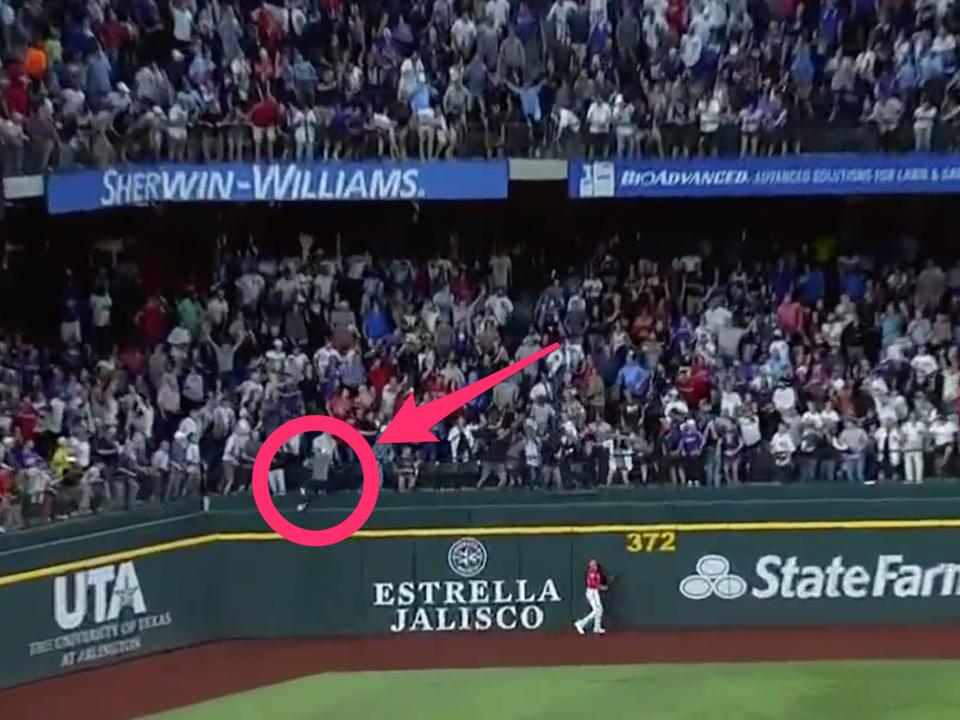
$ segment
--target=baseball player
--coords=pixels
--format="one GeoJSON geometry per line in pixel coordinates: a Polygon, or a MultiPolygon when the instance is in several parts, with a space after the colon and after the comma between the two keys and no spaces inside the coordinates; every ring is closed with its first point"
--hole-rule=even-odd
{"type": "Polygon", "coordinates": [[[586,575],[586,589],[585,594],[590,610],[587,615],[574,623],[576,629],[579,634],[583,635],[587,627],[592,624],[594,634],[604,634],[605,630],[602,626],[602,619],[604,611],[601,599],[600,592],[607,589],[606,582],[602,571],[596,559],[591,559],[588,563],[586,575]]]}

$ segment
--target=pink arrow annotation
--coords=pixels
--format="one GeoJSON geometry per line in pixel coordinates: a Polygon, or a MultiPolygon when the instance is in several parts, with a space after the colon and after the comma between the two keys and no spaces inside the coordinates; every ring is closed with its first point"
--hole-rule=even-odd
{"type": "Polygon", "coordinates": [[[377,440],[375,444],[438,442],[438,438],[431,432],[431,428],[458,409],[477,397],[492,389],[494,386],[542,359],[559,348],[559,343],[554,343],[506,367],[458,390],[417,407],[413,392],[408,396],[391,421],[377,440]]]}

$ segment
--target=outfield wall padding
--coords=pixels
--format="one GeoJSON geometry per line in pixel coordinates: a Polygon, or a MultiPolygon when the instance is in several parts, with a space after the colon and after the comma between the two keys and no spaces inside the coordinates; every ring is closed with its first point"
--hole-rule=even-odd
{"type": "MultiPolygon", "coordinates": [[[[737,503],[688,502],[596,504],[558,503],[546,506],[479,505],[469,508],[407,508],[405,523],[380,522],[336,547],[313,549],[293,545],[266,531],[255,512],[241,511],[202,513],[21,548],[0,554],[0,688],[83,668],[211,640],[231,638],[486,631],[532,632],[570,628],[573,619],[585,613],[583,577],[587,559],[598,558],[613,579],[606,603],[608,627],[663,628],[837,624],[958,623],[960,616],[960,502],[953,500],[883,504],[847,499],[841,502],[737,503]]],[[[328,511],[294,516],[299,523],[322,527],[328,511]]]]}

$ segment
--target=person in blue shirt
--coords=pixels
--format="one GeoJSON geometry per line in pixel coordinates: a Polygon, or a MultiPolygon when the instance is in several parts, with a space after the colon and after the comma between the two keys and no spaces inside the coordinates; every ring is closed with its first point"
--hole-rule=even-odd
{"type": "Polygon", "coordinates": [[[619,376],[619,364],[617,355],[613,353],[609,345],[604,345],[593,355],[593,362],[603,380],[605,385],[609,386],[615,384],[619,376]]]}
{"type": "Polygon", "coordinates": [[[863,299],[866,287],[864,273],[859,269],[855,268],[850,270],[842,271],[840,278],[841,292],[854,302],[858,302],[863,299]]]}
{"type": "Polygon", "coordinates": [[[785,260],[781,259],[777,261],[777,266],[770,279],[774,292],[775,298],[779,301],[789,293],[793,288],[795,275],[793,266],[785,260]]]}
{"type": "Polygon", "coordinates": [[[826,0],[821,9],[820,14],[820,25],[818,37],[820,41],[826,43],[828,51],[836,47],[841,37],[843,21],[843,16],[836,4],[835,0],[826,0]]]}
{"type": "Polygon", "coordinates": [[[683,316],[672,330],[670,339],[671,347],[677,352],[684,355],[694,340],[694,333],[690,321],[687,317],[683,316]]]}
{"type": "Polygon", "coordinates": [[[681,424],[679,440],[679,450],[682,461],[679,470],[681,484],[693,485],[700,483],[701,467],[701,457],[705,443],[704,437],[694,420],[688,419],[681,424]]]}
{"type": "Polygon", "coordinates": [[[812,84],[814,79],[814,66],[811,58],[808,44],[801,40],[797,46],[791,66],[791,78],[800,85],[808,86],[812,84]]]}
{"type": "Polygon", "coordinates": [[[516,13],[515,24],[517,34],[521,41],[526,43],[532,39],[539,29],[537,18],[530,6],[528,2],[522,0],[516,13]]]}
{"type": "Polygon", "coordinates": [[[105,52],[97,51],[89,55],[87,70],[85,91],[88,106],[94,111],[98,111],[103,100],[112,89],[111,68],[105,52]]]}
{"type": "Polygon", "coordinates": [[[534,142],[537,143],[542,132],[543,120],[540,97],[540,93],[545,82],[541,79],[535,77],[526,79],[520,87],[507,80],[504,84],[512,91],[519,96],[522,113],[527,122],[530,126],[534,136],[534,142]]]}
{"type": "Polygon", "coordinates": [[[825,291],[825,277],[823,271],[817,267],[810,267],[800,282],[800,286],[801,294],[804,304],[810,307],[816,306],[817,302],[823,299],[825,291]]]}
{"type": "Polygon", "coordinates": [[[639,396],[644,390],[649,379],[649,371],[638,363],[635,354],[632,350],[628,352],[625,364],[620,369],[617,376],[617,384],[622,390],[635,396],[639,396]]]}
{"type": "Polygon", "coordinates": [[[357,350],[352,349],[347,352],[346,358],[340,368],[340,379],[342,384],[346,387],[355,390],[366,381],[366,370],[363,363],[362,357],[357,350]]]}
{"type": "Polygon", "coordinates": [[[896,342],[903,336],[904,330],[904,317],[896,308],[893,303],[889,303],[881,320],[881,335],[883,348],[896,342]]]}
{"type": "Polygon", "coordinates": [[[370,306],[364,317],[363,324],[363,334],[366,339],[372,343],[375,343],[388,335],[392,330],[390,322],[388,317],[378,302],[374,301],[370,306]]]}

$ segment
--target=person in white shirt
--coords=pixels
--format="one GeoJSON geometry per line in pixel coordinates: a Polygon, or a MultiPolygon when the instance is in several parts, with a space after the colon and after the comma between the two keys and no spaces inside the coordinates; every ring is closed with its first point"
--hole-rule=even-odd
{"type": "Polygon", "coordinates": [[[167,485],[168,475],[170,468],[170,460],[169,455],[170,445],[168,441],[164,440],[160,444],[156,451],[152,455],[148,474],[152,484],[151,499],[159,499],[162,491],[167,485]]]}
{"type": "Polygon", "coordinates": [[[306,114],[297,102],[289,106],[288,113],[288,126],[293,130],[293,134],[295,149],[294,156],[296,160],[304,160],[308,158],[306,119],[306,114]]]}
{"type": "Polygon", "coordinates": [[[634,121],[635,105],[624,101],[623,95],[617,94],[614,99],[613,112],[613,122],[615,127],[616,145],[616,154],[618,158],[631,158],[636,154],[637,142],[637,127],[634,121]]]}
{"type": "Polygon", "coordinates": [[[796,451],[796,446],[787,426],[785,423],[780,423],[778,430],[774,435],[770,443],[770,451],[775,463],[777,475],[780,482],[789,482],[792,471],[793,456],[796,451]]]}
{"type": "Polygon", "coordinates": [[[952,458],[957,439],[958,428],[955,420],[937,413],[931,422],[929,430],[935,452],[934,461],[934,471],[937,477],[942,477],[946,475],[946,470],[952,458]]]}
{"type": "Polygon", "coordinates": [[[468,13],[464,11],[453,24],[451,30],[451,35],[454,47],[463,58],[469,58],[472,54],[473,48],[477,33],[476,25],[468,13]]]}
{"type": "Polygon", "coordinates": [[[945,406],[952,406],[955,402],[960,394],[960,372],[955,365],[953,360],[950,360],[950,365],[942,371],[941,403],[945,406]]]}
{"type": "Polygon", "coordinates": [[[609,135],[614,112],[606,99],[601,96],[595,99],[589,107],[586,117],[589,135],[588,159],[601,159],[608,156],[609,135]]]}
{"type": "Polygon", "coordinates": [[[202,492],[202,461],[198,439],[198,435],[195,433],[189,435],[187,439],[184,470],[185,485],[183,493],[192,496],[202,492]]]}
{"type": "Polygon", "coordinates": [[[92,293],[89,301],[91,316],[91,322],[93,330],[93,340],[96,346],[101,349],[106,349],[108,346],[111,322],[111,313],[113,302],[107,287],[103,285],[92,293]]]}
{"type": "Polygon", "coordinates": [[[840,433],[839,438],[844,448],[840,456],[842,474],[846,481],[861,484],[865,483],[865,469],[866,451],[869,444],[869,438],[865,430],[852,420],[844,420],[844,428],[840,433]]]}
{"type": "Polygon", "coordinates": [[[715,155],[719,154],[719,146],[716,140],[724,110],[720,91],[716,91],[708,98],[704,98],[699,101],[697,108],[700,126],[700,139],[701,149],[704,154],[715,155]]]}
{"type": "Polygon", "coordinates": [[[69,438],[69,444],[70,452],[77,466],[84,471],[91,466],[91,451],[90,444],[86,437],[86,431],[78,429],[73,437],[69,438]]]}
{"type": "Polygon", "coordinates": [[[63,421],[66,404],[62,398],[58,395],[53,395],[48,402],[45,410],[42,415],[42,432],[46,435],[45,442],[45,447],[53,447],[55,439],[59,438],[63,432],[63,421]]]}
{"type": "Polygon", "coordinates": [[[297,506],[298,512],[302,512],[308,508],[314,498],[324,491],[328,482],[330,469],[336,460],[337,448],[337,440],[329,433],[325,432],[313,439],[311,446],[311,456],[303,462],[310,470],[310,478],[305,485],[300,487],[300,495],[304,498],[297,506]]]}
{"type": "Polygon", "coordinates": [[[415,92],[426,81],[425,69],[421,58],[416,53],[411,57],[404,59],[401,64],[398,85],[398,99],[404,102],[409,101],[415,92]]]}
{"type": "Polygon", "coordinates": [[[719,304],[710,308],[703,313],[703,324],[711,333],[716,334],[721,330],[731,325],[733,314],[724,304],[719,304]]]}
{"type": "Polygon", "coordinates": [[[874,105],[865,118],[867,122],[875,123],[880,135],[880,141],[882,149],[892,149],[897,141],[896,134],[900,124],[904,109],[903,102],[895,95],[890,95],[885,98],[881,97],[874,105]]]}
{"type": "Polygon", "coordinates": [[[547,16],[547,23],[553,22],[555,30],[557,43],[563,45],[569,43],[570,31],[568,20],[570,13],[576,10],[577,4],[571,0],[555,0],[551,6],[547,16]]]}
{"type": "Polygon", "coordinates": [[[229,317],[229,304],[226,299],[226,295],[223,288],[218,288],[209,300],[206,307],[206,317],[213,330],[221,330],[229,317]]]}
{"type": "Polygon", "coordinates": [[[263,276],[256,272],[250,271],[241,276],[237,281],[236,285],[239,298],[239,303],[243,309],[251,309],[257,304],[266,286],[266,282],[263,276]]]}
{"type": "Polygon", "coordinates": [[[890,477],[895,478],[899,471],[903,441],[901,431],[894,421],[881,419],[881,423],[874,433],[874,443],[877,455],[877,459],[880,465],[879,476],[883,478],[890,477]]]}
{"type": "Polygon", "coordinates": [[[174,162],[184,162],[186,157],[188,133],[187,126],[189,118],[189,113],[178,101],[170,108],[167,119],[168,124],[167,131],[169,142],[169,161],[174,162]]]}
{"type": "Polygon", "coordinates": [[[938,113],[937,107],[931,102],[929,97],[924,96],[920,104],[915,110],[913,114],[913,125],[915,145],[916,152],[929,152],[931,149],[932,135],[936,118],[938,113]]]}
{"type": "Polygon", "coordinates": [[[936,373],[939,368],[939,365],[935,357],[928,351],[926,347],[920,347],[917,353],[910,361],[911,368],[916,372],[918,380],[922,383],[936,373]]]}
{"type": "Polygon", "coordinates": [[[732,384],[730,384],[722,390],[720,402],[720,411],[722,415],[732,418],[736,416],[740,408],[743,404],[743,399],[732,384]]]}
{"type": "Polygon", "coordinates": [[[454,156],[458,143],[458,135],[456,126],[449,125],[447,118],[439,107],[435,111],[434,126],[435,144],[433,157],[450,159],[454,156]]]}
{"type": "Polygon", "coordinates": [[[173,0],[170,4],[170,8],[173,24],[173,34],[176,41],[182,44],[189,44],[192,40],[194,16],[186,0],[173,0]]]}
{"type": "Polygon", "coordinates": [[[910,414],[909,419],[901,425],[900,431],[903,441],[904,475],[906,483],[918,484],[923,482],[924,472],[924,453],[927,430],[926,425],[920,421],[915,412],[910,414]]]}
{"type": "Polygon", "coordinates": [[[758,450],[761,446],[762,438],[759,418],[755,404],[751,402],[743,404],[738,413],[737,423],[743,447],[741,453],[740,481],[748,480],[753,470],[753,464],[758,450]]]}
{"type": "Polygon", "coordinates": [[[580,119],[575,112],[561,107],[554,107],[553,111],[554,119],[557,125],[557,147],[560,151],[567,146],[571,139],[580,135],[580,119]]]}
{"type": "Polygon", "coordinates": [[[514,305],[503,289],[498,289],[496,293],[490,296],[485,303],[485,309],[491,312],[494,318],[499,326],[504,326],[512,315],[514,310],[514,305]]]}
{"type": "Polygon", "coordinates": [[[797,413],[796,407],[797,403],[796,390],[789,384],[783,380],[774,391],[772,397],[773,406],[784,420],[788,420],[796,417],[797,413]]]}
{"type": "Polygon", "coordinates": [[[221,491],[222,495],[229,495],[234,485],[236,477],[236,471],[241,462],[243,450],[249,437],[250,427],[246,421],[240,421],[227,439],[222,456],[222,477],[221,491]]]}
{"type": "Polygon", "coordinates": [[[487,0],[485,7],[485,14],[496,32],[500,33],[507,23],[509,19],[510,11],[510,4],[509,0],[487,0]]]}
{"type": "Polygon", "coordinates": [[[680,56],[685,67],[692,70],[699,62],[701,58],[703,50],[703,39],[699,34],[693,33],[688,33],[682,37],[680,44],[680,56]]]}
{"type": "Polygon", "coordinates": [[[81,478],[81,496],[78,509],[83,514],[91,512],[91,502],[95,494],[102,494],[104,491],[104,478],[102,465],[96,464],[86,469],[81,478]]]}
{"type": "Polygon", "coordinates": [[[462,415],[450,429],[447,436],[447,440],[450,444],[451,456],[454,462],[464,462],[468,461],[475,447],[475,441],[472,429],[466,422],[465,418],[462,415]]]}

